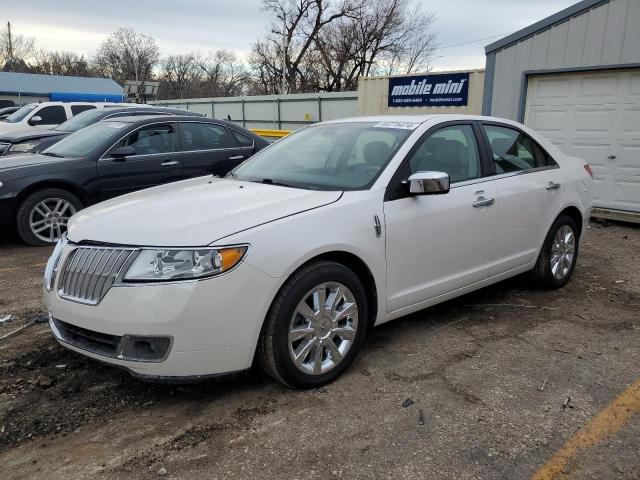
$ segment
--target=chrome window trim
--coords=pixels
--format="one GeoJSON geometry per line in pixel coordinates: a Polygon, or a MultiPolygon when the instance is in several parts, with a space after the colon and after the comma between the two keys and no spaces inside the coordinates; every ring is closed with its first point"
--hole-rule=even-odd
{"type": "Polygon", "coordinates": [[[225,148],[212,149],[190,150],[184,150],[177,153],[188,154],[192,153],[213,152],[217,152],[231,150],[237,150],[240,148],[249,148],[247,147],[229,147],[225,148]]]}
{"type": "Polygon", "coordinates": [[[504,178],[508,178],[513,176],[517,176],[545,171],[559,169],[559,165],[555,164],[557,165],[552,165],[521,170],[513,172],[508,172],[494,175],[489,178],[497,180],[504,178]]]}

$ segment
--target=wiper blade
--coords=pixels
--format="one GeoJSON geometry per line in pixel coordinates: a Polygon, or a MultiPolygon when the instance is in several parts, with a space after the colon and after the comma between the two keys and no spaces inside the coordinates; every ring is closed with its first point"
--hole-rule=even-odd
{"type": "Polygon", "coordinates": [[[279,180],[274,180],[270,178],[264,178],[261,180],[255,182],[266,184],[280,186],[292,188],[305,188],[296,185],[292,185],[287,183],[278,181],[279,180]]]}
{"type": "Polygon", "coordinates": [[[46,152],[41,152],[42,155],[44,155],[56,158],[65,158],[61,155],[56,154],[49,152],[48,152],[44,151],[46,152]]]}

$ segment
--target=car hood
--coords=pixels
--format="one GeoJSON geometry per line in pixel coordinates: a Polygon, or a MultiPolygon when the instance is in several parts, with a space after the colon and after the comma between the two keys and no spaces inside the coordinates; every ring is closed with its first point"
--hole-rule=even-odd
{"type": "Polygon", "coordinates": [[[14,143],[32,140],[63,135],[70,133],[68,132],[53,130],[38,130],[34,129],[29,131],[4,132],[0,132],[0,142],[7,142],[14,143]]]}
{"type": "Polygon", "coordinates": [[[11,173],[11,171],[30,166],[40,165],[44,164],[60,162],[66,160],[61,158],[43,155],[26,153],[28,154],[19,154],[0,157],[0,173],[5,172],[11,173]]]}
{"type": "Polygon", "coordinates": [[[206,245],[238,232],[279,219],[335,202],[343,195],[341,191],[314,191],[264,184],[206,177],[200,177],[133,193],[92,206],[80,212],[71,219],[68,226],[68,239],[74,242],[88,241],[114,244],[169,247],[206,245]]]}

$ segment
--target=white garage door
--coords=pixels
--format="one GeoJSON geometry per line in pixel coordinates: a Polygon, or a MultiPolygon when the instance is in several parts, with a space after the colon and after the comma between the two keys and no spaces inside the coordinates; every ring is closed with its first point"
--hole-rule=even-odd
{"type": "Polygon", "coordinates": [[[640,212],[640,69],[575,73],[533,76],[529,79],[525,123],[545,136],[567,154],[585,159],[593,168],[595,183],[594,207],[640,212]]]}

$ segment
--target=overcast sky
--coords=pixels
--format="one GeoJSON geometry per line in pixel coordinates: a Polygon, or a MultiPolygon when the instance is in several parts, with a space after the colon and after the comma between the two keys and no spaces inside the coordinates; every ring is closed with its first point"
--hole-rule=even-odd
{"type": "MultiPolygon", "coordinates": [[[[182,52],[201,51],[222,48],[231,49],[244,56],[249,50],[251,42],[265,33],[271,16],[260,9],[261,0],[54,0],[3,1],[0,18],[4,22],[11,20],[14,32],[34,37],[39,46],[54,50],[65,49],[91,55],[109,33],[121,26],[127,26],[155,38],[163,55],[182,52]]],[[[507,34],[527,26],[577,2],[572,0],[422,0],[425,10],[435,12],[436,20],[434,26],[440,47],[433,61],[435,70],[483,68],[485,63],[484,46],[507,34]],[[474,43],[446,48],[468,42],[474,43]]]]}

